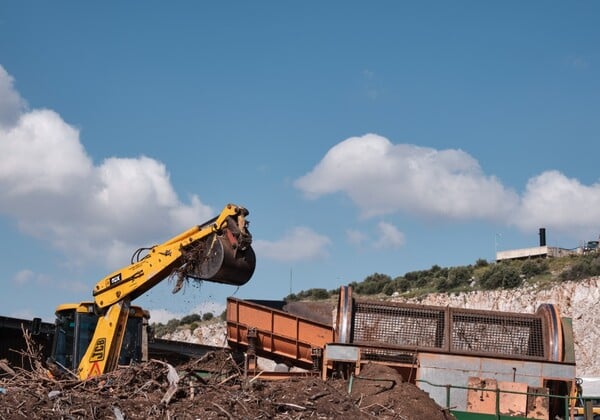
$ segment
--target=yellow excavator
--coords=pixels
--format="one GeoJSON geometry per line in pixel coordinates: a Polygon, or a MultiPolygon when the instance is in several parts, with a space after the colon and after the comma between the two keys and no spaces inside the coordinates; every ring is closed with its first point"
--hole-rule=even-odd
{"type": "Polygon", "coordinates": [[[200,225],[193,227],[161,244],[146,248],[140,248],[134,254],[130,264],[108,275],[98,282],[93,290],[94,301],[60,305],[56,311],[56,328],[52,352],[49,362],[60,370],[70,372],[82,380],[114,370],[120,364],[126,364],[133,360],[142,360],[147,347],[145,330],[149,313],[136,306],[132,306],[131,301],[143,294],[165,279],[175,277],[176,283],[173,292],[179,291],[187,279],[194,279],[239,286],[248,282],[254,272],[256,260],[251,244],[252,239],[246,218],[249,210],[229,203],[218,216],[200,225]]]}

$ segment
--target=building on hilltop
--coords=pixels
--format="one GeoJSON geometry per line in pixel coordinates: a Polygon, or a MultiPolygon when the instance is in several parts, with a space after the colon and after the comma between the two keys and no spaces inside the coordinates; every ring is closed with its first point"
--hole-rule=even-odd
{"type": "Polygon", "coordinates": [[[539,238],[540,236],[539,246],[517,249],[500,251],[496,251],[496,262],[508,260],[553,257],[562,257],[570,255],[579,255],[591,252],[596,252],[599,248],[599,241],[589,241],[584,245],[575,248],[569,249],[547,246],[546,241],[546,232],[545,228],[539,228],[539,238]]]}

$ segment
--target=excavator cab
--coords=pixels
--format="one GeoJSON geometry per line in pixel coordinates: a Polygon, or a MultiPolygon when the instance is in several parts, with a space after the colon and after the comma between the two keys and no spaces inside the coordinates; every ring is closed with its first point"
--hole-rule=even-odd
{"type": "MultiPolygon", "coordinates": [[[[51,358],[49,364],[54,364],[62,371],[77,372],[77,368],[91,341],[98,321],[98,316],[94,310],[94,304],[89,301],[76,304],[64,304],[57,307],[56,312],[56,325],[51,358]]],[[[119,356],[119,365],[128,365],[134,362],[139,362],[147,360],[147,330],[149,313],[138,306],[130,306],[124,337],[119,356]]]]}

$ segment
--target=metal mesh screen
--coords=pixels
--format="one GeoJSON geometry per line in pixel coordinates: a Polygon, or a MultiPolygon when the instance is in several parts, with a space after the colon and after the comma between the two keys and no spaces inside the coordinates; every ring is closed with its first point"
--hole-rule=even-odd
{"type": "Polygon", "coordinates": [[[358,344],[368,344],[373,348],[386,346],[437,349],[451,352],[500,355],[508,357],[531,358],[545,358],[544,322],[542,317],[533,315],[451,308],[413,305],[396,303],[385,303],[357,300],[354,304],[352,342],[358,344]]]}
{"type": "Polygon", "coordinates": [[[404,307],[357,301],[355,307],[353,330],[353,342],[357,343],[364,342],[374,342],[401,346],[443,348],[444,344],[445,309],[404,307]]]}
{"type": "Polygon", "coordinates": [[[454,310],[452,314],[452,328],[451,351],[486,353],[492,353],[515,356],[521,356],[544,357],[544,350],[541,318],[532,316],[486,312],[487,313],[478,313],[454,310]]]}

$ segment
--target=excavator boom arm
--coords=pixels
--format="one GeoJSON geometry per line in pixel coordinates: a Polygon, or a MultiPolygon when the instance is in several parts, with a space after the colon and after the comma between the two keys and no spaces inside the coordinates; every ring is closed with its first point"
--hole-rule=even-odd
{"type": "Polygon", "coordinates": [[[190,278],[235,285],[244,285],[253,274],[256,262],[254,252],[251,247],[252,238],[247,228],[247,209],[229,203],[217,217],[201,225],[193,227],[161,244],[153,246],[143,258],[110,274],[98,282],[93,291],[95,306],[99,316],[91,341],[78,366],[77,377],[84,379],[116,369],[130,310],[130,302],[173,274],[178,276],[177,291],[183,280],[190,278]]]}
{"type": "Polygon", "coordinates": [[[251,245],[251,236],[247,228],[245,216],[249,213],[245,208],[228,204],[216,218],[202,225],[195,226],[159,245],[153,246],[144,258],[110,274],[97,283],[93,292],[96,305],[100,308],[105,308],[124,299],[133,300],[146,292],[163,280],[176,272],[185,277],[191,277],[208,281],[237,285],[244,285],[253,273],[255,266],[255,258],[251,245]]]}

